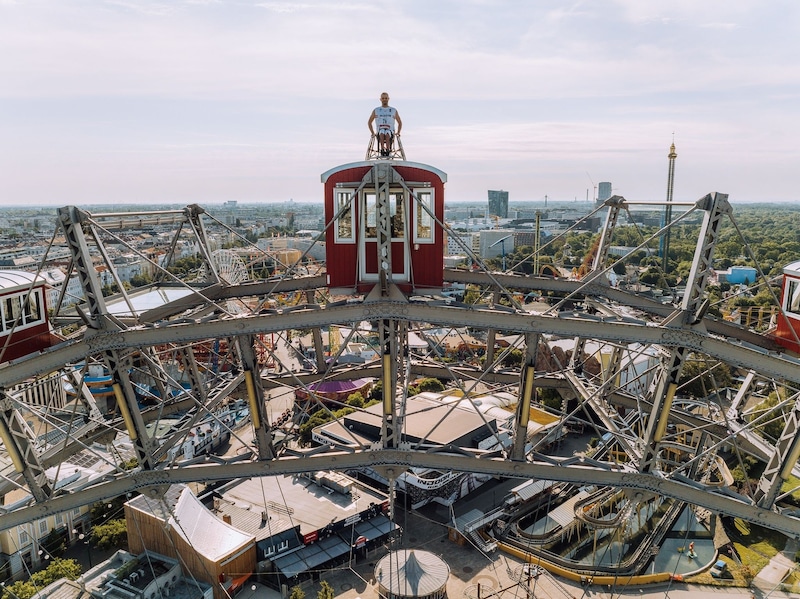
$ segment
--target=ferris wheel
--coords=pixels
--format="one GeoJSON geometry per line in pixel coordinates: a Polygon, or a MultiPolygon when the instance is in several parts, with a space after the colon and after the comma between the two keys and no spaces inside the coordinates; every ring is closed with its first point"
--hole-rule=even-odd
{"type": "MultiPolygon", "coordinates": [[[[249,278],[245,264],[241,258],[235,251],[228,249],[215,250],[211,254],[211,261],[220,279],[225,283],[231,285],[235,285],[241,283],[249,278]]],[[[203,278],[207,278],[208,274],[206,266],[202,268],[201,275],[203,278]]]]}

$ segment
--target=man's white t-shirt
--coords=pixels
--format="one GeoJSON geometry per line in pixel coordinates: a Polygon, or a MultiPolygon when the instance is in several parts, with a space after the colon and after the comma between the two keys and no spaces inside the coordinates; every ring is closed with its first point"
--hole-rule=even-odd
{"type": "Polygon", "coordinates": [[[392,107],[385,107],[381,106],[376,108],[374,112],[377,125],[378,133],[384,133],[389,132],[394,133],[395,116],[397,111],[392,107]]]}

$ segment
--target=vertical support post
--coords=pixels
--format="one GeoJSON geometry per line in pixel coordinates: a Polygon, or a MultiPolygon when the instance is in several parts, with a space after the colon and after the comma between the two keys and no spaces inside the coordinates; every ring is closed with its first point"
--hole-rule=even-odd
{"type": "MultiPolygon", "coordinates": [[[[704,295],[710,272],[715,247],[721,227],[722,219],[731,212],[727,194],[714,193],[706,196],[697,202],[699,208],[705,210],[702,227],[681,309],[672,315],[665,324],[673,324],[677,329],[685,328],[702,327],[703,314],[707,305],[704,295]]],[[[645,448],[638,468],[643,472],[649,472],[656,469],[660,445],[667,428],[672,403],[676,393],[683,365],[690,352],[686,347],[674,347],[666,358],[662,374],[654,384],[652,394],[652,408],[647,422],[643,439],[645,448]]]]}
{"type": "Polygon", "coordinates": [[[518,461],[524,461],[528,426],[530,418],[531,405],[535,397],[535,367],[539,341],[539,335],[535,333],[527,333],[525,337],[526,343],[526,351],[524,361],[521,369],[519,390],[520,394],[515,419],[515,433],[511,459],[518,461]]]}
{"type": "MultiPolygon", "coordinates": [[[[88,215],[75,207],[59,208],[59,222],[64,232],[66,242],[72,254],[73,262],[86,298],[89,312],[85,317],[91,328],[109,332],[119,331],[123,328],[109,313],[102,292],[102,286],[92,261],[91,252],[83,229],[88,220],[88,215]]],[[[114,350],[104,352],[104,360],[109,372],[112,376],[114,393],[125,425],[133,443],[140,466],[149,470],[155,464],[151,454],[153,448],[140,413],[129,373],[129,357],[114,350]]]]}
{"type": "Polygon", "coordinates": [[[34,498],[38,502],[46,501],[52,495],[52,490],[32,444],[33,432],[29,430],[21,414],[14,406],[4,390],[0,389],[0,438],[16,471],[21,474],[34,498]]]}
{"type": "MultiPolygon", "coordinates": [[[[324,372],[326,367],[323,344],[322,333],[319,327],[312,327],[312,338],[315,351],[316,364],[318,372],[324,372]]],[[[315,299],[315,290],[308,290],[306,293],[306,299],[309,304],[313,304],[315,299]]]]}
{"type": "Polygon", "coordinates": [[[154,448],[141,415],[135,393],[129,374],[130,356],[122,356],[115,351],[107,351],[104,356],[107,368],[113,379],[112,387],[118,408],[134,448],[139,465],[144,469],[152,469],[155,465],[155,460],[152,455],[154,448]]]}
{"type": "Polygon", "coordinates": [[[800,458],[800,392],[797,396],[792,411],[788,414],[785,426],[766,467],[759,481],[755,495],[755,499],[758,505],[766,509],[771,509],[782,487],[784,481],[790,477],[800,458]]]}
{"type": "MultiPolygon", "coordinates": [[[[484,364],[484,370],[488,371],[493,368],[495,351],[496,329],[492,328],[487,330],[486,357],[484,364]]],[[[493,293],[493,302],[495,305],[499,303],[500,299],[500,292],[496,289],[493,293]]]]}
{"type": "Polygon", "coordinates": [[[595,252],[591,267],[591,271],[584,276],[582,280],[586,283],[600,277],[608,258],[608,255],[620,211],[625,202],[624,197],[615,195],[605,201],[608,211],[605,224],[595,252]]]}
{"type": "Polygon", "coordinates": [[[99,321],[107,312],[102,292],[102,286],[93,264],[90,250],[83,231],[82,225],[87,216],[84,212],[73,206],[59,209],[59,223],[64,233],[66,242],[71,252],[74,266],[87,302],[88,312],[86,316],[89,327],[96,329],[101,328],[99,321]]]}
{"type": "Polygon", "coordinates": [[[243,335],[238,338],[237,345],[244,373],[248,401],[259,459],[269,460],[275,457],[268,417],[265,406],[263,389],[261,385],[260,371],[254,347],[254,337],[250,335],[243,335]]]}
{"type": "Polygon", "coordinates": [[[382,295],[389,295],[388,286],[392,281],[392,263],[391,240],[392,232],[390,206],[390,186],[393,170],[387,165],[382,162],[373,167],[375,174],[376,208],[376,221],[378,277],[382,295]]]}
{"type": "Polygon", "coordinates": [[[390,319],[385,319],[380,322],[379,332],[381,341],[382,357],[382,411],[383,417],[381,435],[383,449],[396,448],[399,441],[398,437],[399,431],[397,413],[397,387],[396,383],[398,379],[397,356],[397,340],[398,334],[397,321],[390,319]]]}
{"type": "Polygon", "coordinates": [[[186,218],[194,233],[198,242],[198,247],[203,259],[210,282],[217,284],[221,282],[218,271],[212,261],[210,252],[208,250],[209,246],[206,231],[201,216],[206,211],[197,204],[188,206],[185,210],[186,218]]]}

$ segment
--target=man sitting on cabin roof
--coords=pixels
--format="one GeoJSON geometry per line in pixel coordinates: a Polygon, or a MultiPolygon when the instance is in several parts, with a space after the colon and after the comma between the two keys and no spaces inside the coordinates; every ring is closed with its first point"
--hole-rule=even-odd
{"type": "Polygon", "coordinates": [[[372,135],[378,135],[378,144],[381,156],[389,156],[391,151],[395,133],[394,126],[395,120],[397,123],[397,131],[396,133],[399,137],[402,127],[402,121],[396,109],[388,105],[389,100],[389,96],[387,92],[383,92],[380,97],[381,105],[373,110],[368,121],[368,126],[372,135]],[[377,120],[377,132],[373,131],[373,122],[377,120]]]}

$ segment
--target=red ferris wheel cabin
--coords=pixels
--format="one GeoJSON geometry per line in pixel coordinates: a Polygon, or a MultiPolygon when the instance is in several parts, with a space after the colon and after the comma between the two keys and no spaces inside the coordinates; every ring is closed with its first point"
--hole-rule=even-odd
{"type": "Polygon", "coordinates": [[[388,273],[391,282],[407,293],[432,293],[442,288],[444,245],[443,230],[445,173],[431,166],[413,162],[390,160],[369,160],[336,167],[322,174],[325,192],[326,252],[328,286],[336,293],[366,293],[378,283],[381,272],[388,273]],[[382,222],[385,230],[391,229],[390,250],[382,257],[379,248],[382,222]],[[381,214],[380,206],[385,207],[386,215],[381,214]]]}
{"type": "Polygon", "coordinates": [[[779,344],[792,351],[800,353],[800,261],[796,261],[784,267],[782,288],[780,297],[782,310],[778,314],[776,329],[771,332],[779,344]]]}
{"type": "Polygon", "coordinates": [[[45,290],[45,280],[31,273],[14,270],[0,270],[0,363],[7,362],[50,347],[54,343],[48,319],[45,290]]]}

